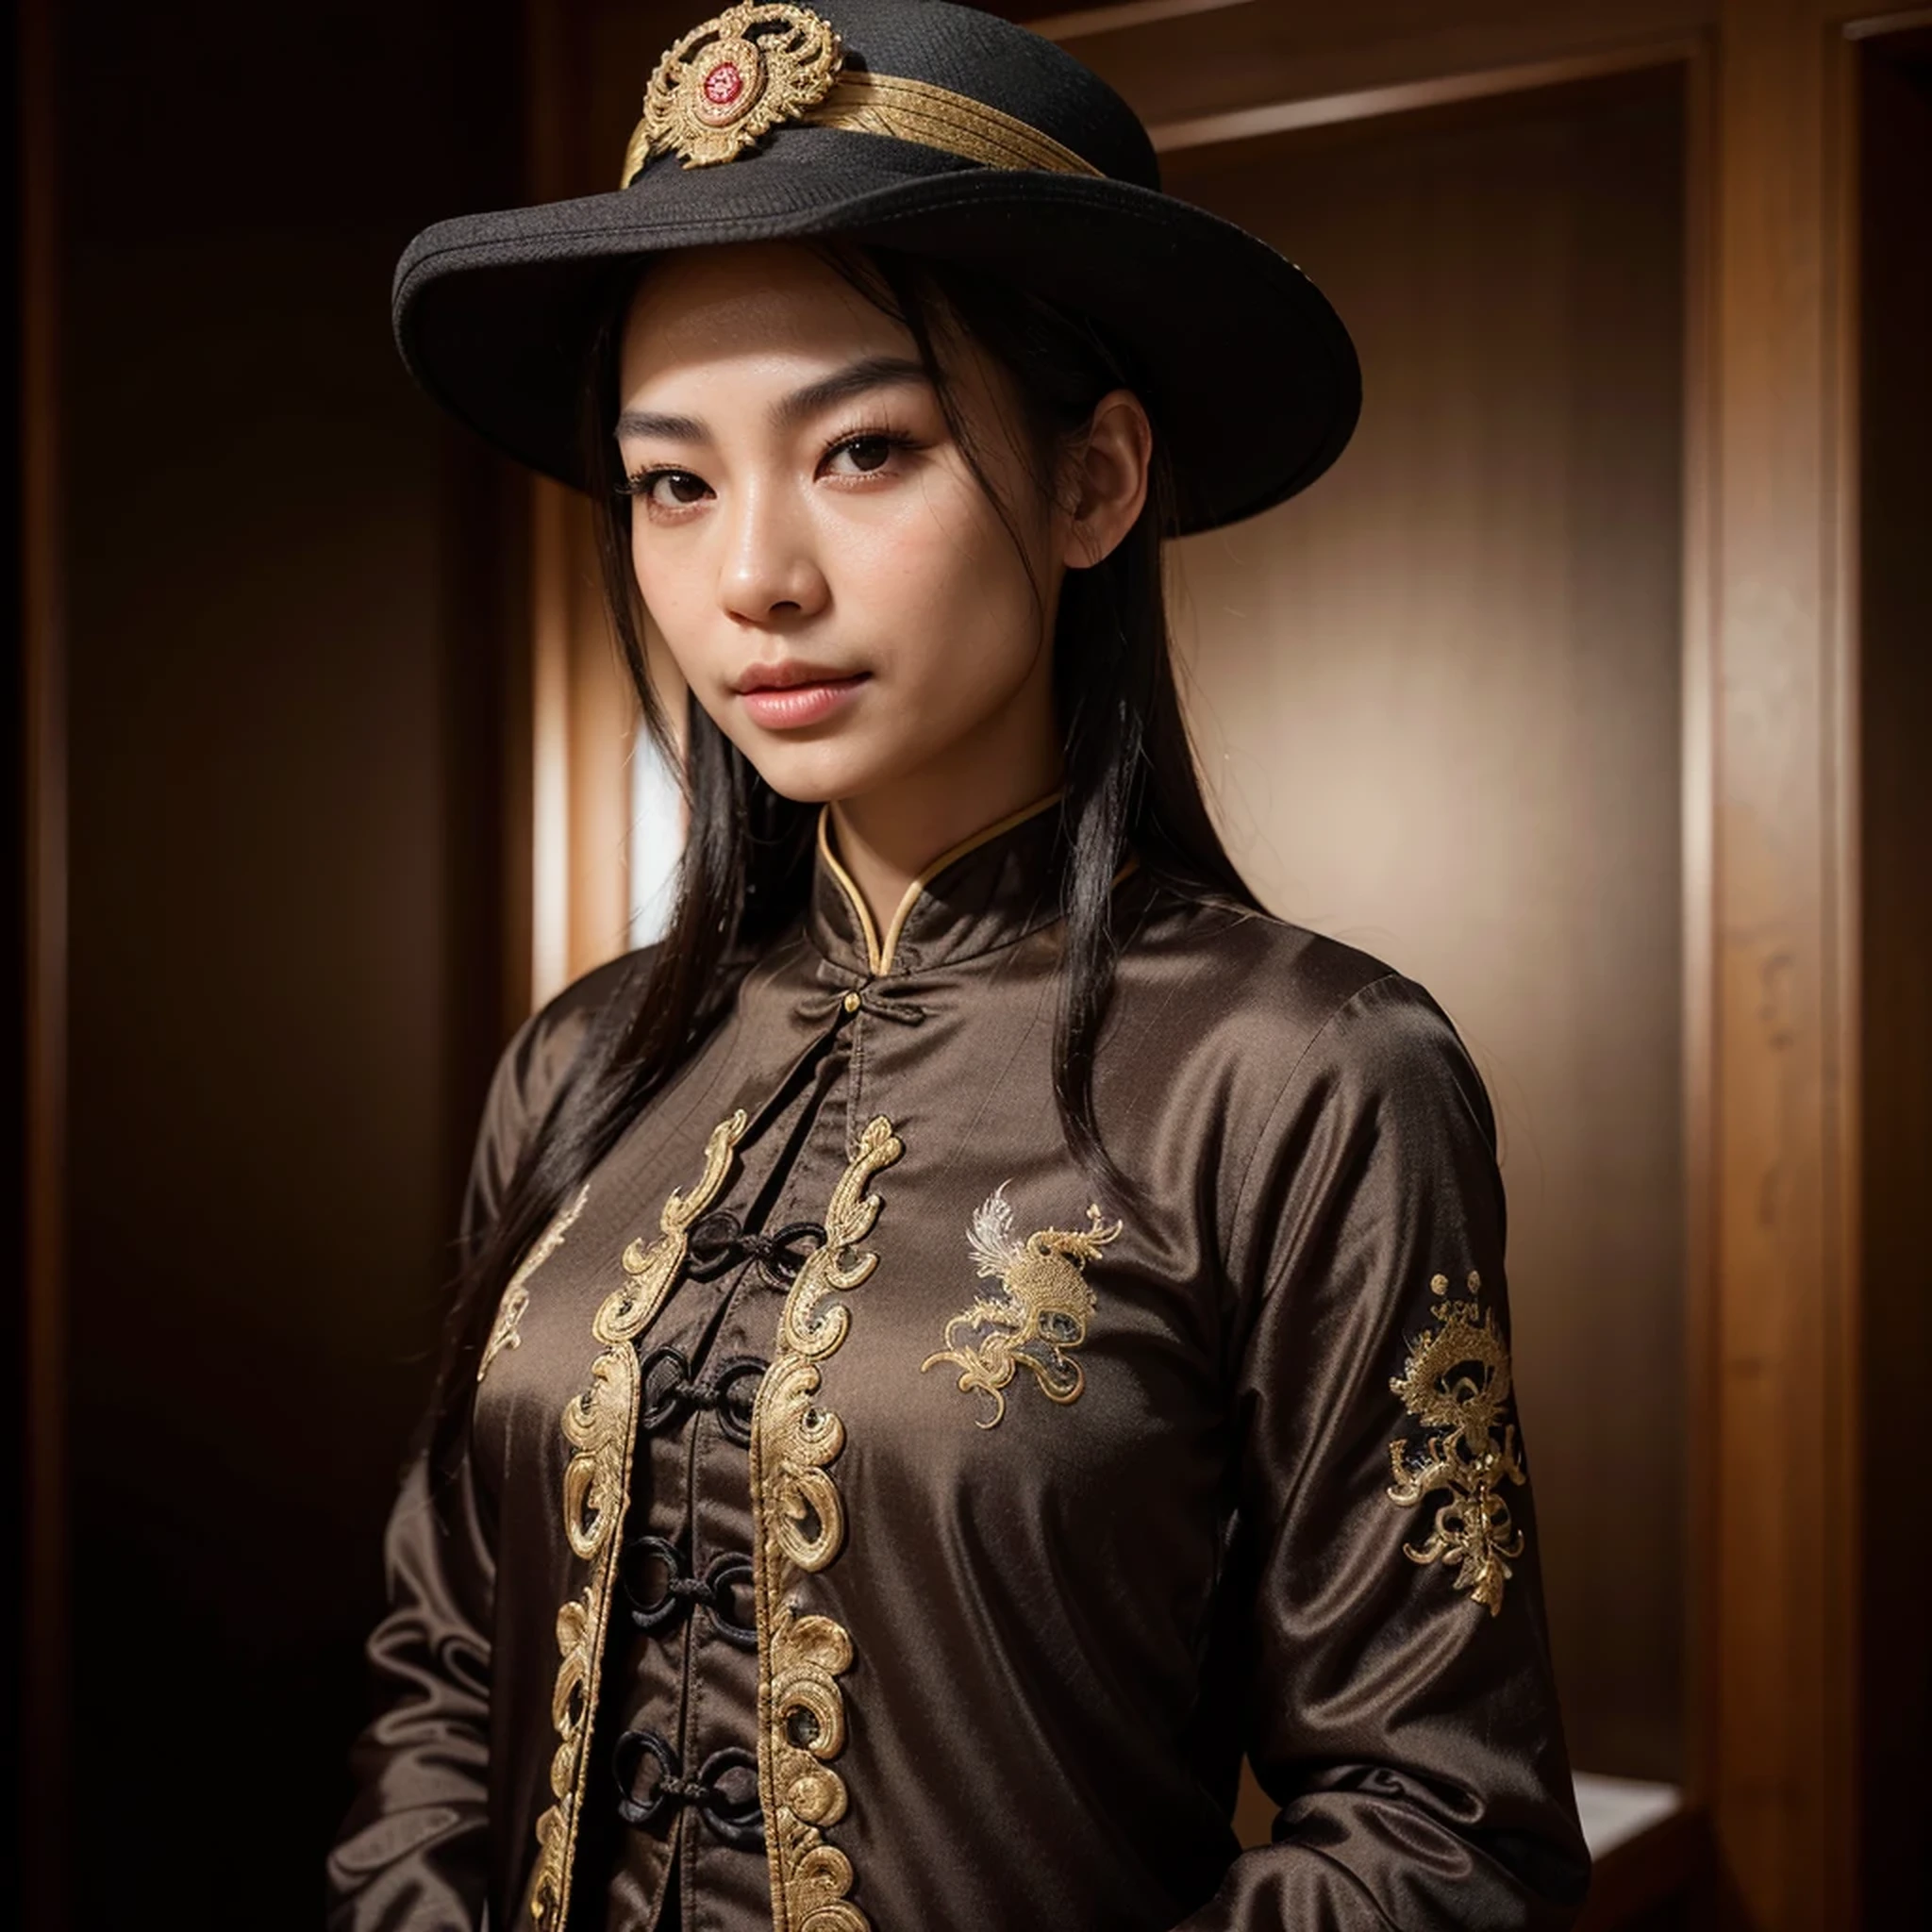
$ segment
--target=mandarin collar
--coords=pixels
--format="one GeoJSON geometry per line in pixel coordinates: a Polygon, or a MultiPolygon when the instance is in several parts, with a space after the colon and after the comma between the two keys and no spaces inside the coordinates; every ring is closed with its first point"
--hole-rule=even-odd
{"type": "Polygon", "coordinates": [[[821,810],[807,926],[810,940],[826,959],[863,980],[917,974],[1000,949],[1059,919],[1064,850],[1058,791],[980,830],[939,857],[909,884],[882,933],[832,848],[828,808],[821,810]]]}

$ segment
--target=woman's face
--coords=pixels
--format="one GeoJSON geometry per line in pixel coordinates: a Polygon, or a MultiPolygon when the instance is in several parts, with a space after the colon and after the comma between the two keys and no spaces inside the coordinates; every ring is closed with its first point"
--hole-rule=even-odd
{"type": "Polygon", "coordinates": [[[1081,541],[1077,507],[1057,511],[1031,478],[1007,377],[969,344],[946,355],[957,408],[1022,541],[1018,545],[949,430],[908,334],[807,248],[758,243],[669,256],[648,271],[629,308],[623,347],[618,441],[632,489],[632,554],[638,584],[656,626],[697,701],[777,792],[798,801],[855,800],[984,746],[1054,750],[1049,659],[1053,612],[1068,551],[1081,541]]]}

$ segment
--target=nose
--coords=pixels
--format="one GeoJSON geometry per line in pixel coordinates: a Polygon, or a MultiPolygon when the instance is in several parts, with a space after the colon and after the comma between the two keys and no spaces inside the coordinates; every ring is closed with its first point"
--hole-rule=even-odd
{"type": "Polygon", "coordinates": [[[759,483],[739,491],[726,508],[724,544],[719,585],[720,604],[728,614],[742,622],[766,626],[811,617],[824,608],[830,590],[817,558],[809,522],[802,507],[791,503],[784,487],[759,483]]]}

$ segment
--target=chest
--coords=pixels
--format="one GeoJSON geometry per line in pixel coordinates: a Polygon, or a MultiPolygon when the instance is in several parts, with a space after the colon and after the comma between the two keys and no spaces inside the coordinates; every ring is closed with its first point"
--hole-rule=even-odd
{"type": "Polygon", "coordinates": [[[753,1405],[774,1375],[804,1376],[800,1426],[832,1417],[841,1491],[908,1524],[935,1519],[994,1537],[1017,1518],[1096,1557],[1114,1557],[1153,1507],[1208,1522],[1227,1432],[1212,1204],[1179,1172],[1171,1185],[1110,1199],[1069,1155],[1053,1101],[1040,1030],[916,1028],[860,1020],[777,1063],[748,1067],[726,1057],[626,1137],[536,1245],[506,1294],[477,1404],[477,1438],[515,1515],[519,1498],[548,1499],[570,1450],[560,1421],[600,1353],[596,1320],[642,1255],[678,1250],[648,1323],[636,1334],[645,1433],[694,1407],[712,1418],[693,1442],[743,1433],[753,1405]],[[719,1123],[743,1119],[724,1160],[706,1158],[719,1123]]]}

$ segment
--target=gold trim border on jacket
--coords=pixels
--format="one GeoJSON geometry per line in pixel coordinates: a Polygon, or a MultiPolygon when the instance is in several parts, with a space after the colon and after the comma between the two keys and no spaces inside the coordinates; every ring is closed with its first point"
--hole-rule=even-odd
{"type": "Polygon", "coordinates": [[[732,1174],[736,1147],[749,1121],[741,1108],[713,1129],[707,1141],[701,1177],[689,1191],[673,1191],[660,1212],[658,1239],[647,1248],[641,1237],[628,1244],[620,1260],[625,1279],[600,1303],[591,1331],[603,1349],[591,1367],[589,1385],[564,1407],[560,1427],[573,1451],[561,1479],[563,1526],[570,1552],[587,1566],[584,1584],[559,1606],[555,1626],[559,1660],[553,1690],[552,1714],[557,1740],[548,1774],[553,1802],[534,1825],[538,1855],[525,1903],[530,1920],[545,1932],[568,1924],[572,1886],[620,1546],[620,1531],[628,1509],[642,1379],[635,1345],[683,1274],[691,1229],[710,1208],[732,1174]]]}
{"type": "Polygon", "coordinates": [[[844,68],[843,43],[828,23],[807,8],[785,4],[741,4],[691,29],[666,52],[654,71],[624,161],[619,186],[626,189],[653,158],[675,151],[689,168],[729,162],[785,121],[885,137],[942,151],[987,167],[1103,175],[1081,156],[1030,125],[980,101],[929,82],[844,68]]]}
{"type": "MultiPolygon", "coordinates": [[[[803,1262],[785,1298],[773,1357],[761,1379],[751,1424],[750,1479],[758,1657],[758,1776],[775,1932],[872,1932],[867,1916],[849,1900],[854,1867],[826,1834],[847,1812],[848,1790],[830,1762],[842,1751],[847,1730],[841,1677],[855,1660],[851,1635],[829,1616],[801,1611],[787,1587],[797,1576],[825,1570],[844,1545],[844,1511],[831,1469],[844,1444],[844,1424],[820,1398],[820,1364],[841,1347],[853,1320],[844,1297],[872,1275],[878,1257],[862,1246],[883,1206],[870,1183],[905,1152],[889,1118],[880,1114],[870,1121],[824,1211],[825,1241],[803,1262]]],[[[625,1280],[602,1302],[591,1328],[603,1349],[591,1365],[589,1385],[564,1407],[561,1428],[573,1450],[562,1482],[563,1524],[571,1553],[588,1565],[582,1587],[560,1604],[555,1624],[559,1657],[551,1707],[557,1741],[550,1767],[551,1804],[535,1824],[537,1858],[525,1899],[530,1921],[543,1932],[568,1924],[621,1536],[635,1471],[641,1381],[635,1346],[683,1277],[691,1227],[712,1208],[732,1174],[749,1117],[741,1108],[709,1134],[699,1181],[667,1198],[653,1245],[635,1239],[621,1257],[625,1280]]]]}

